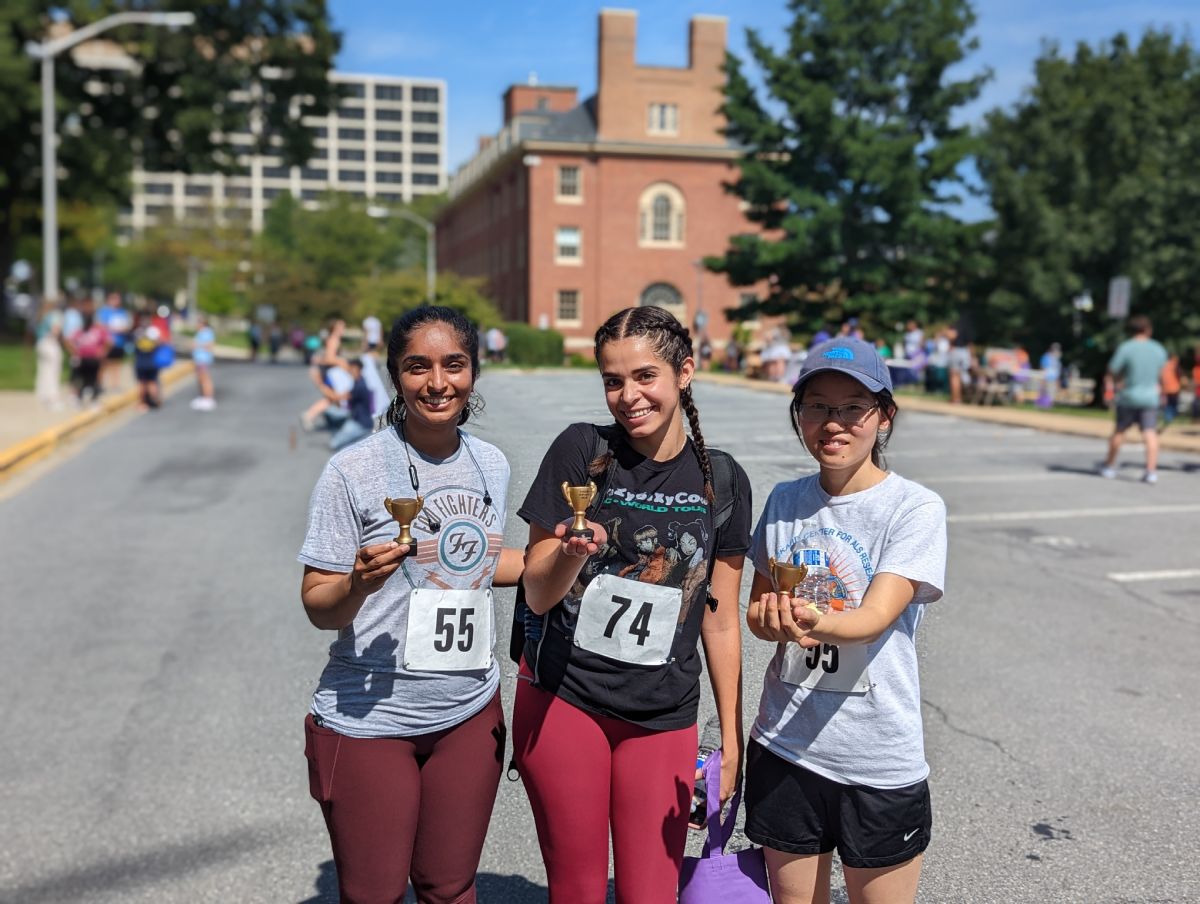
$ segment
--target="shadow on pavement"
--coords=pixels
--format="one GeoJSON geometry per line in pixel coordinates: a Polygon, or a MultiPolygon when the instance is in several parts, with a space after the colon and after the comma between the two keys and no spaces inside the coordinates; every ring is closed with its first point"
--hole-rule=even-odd
{"type": "MultiPolygon", "coordinates": [[[[480,873],[476,881],[477,898],[480,904],[544,904],[548,899],[548,889],[521,876],[480,873]]],[[[297,904],[338,904],[338,894],[336,873],[333,861],[327,860],[319,865],[318,874],[314,882],[314,894],[297,904]]],[[[411,889],[405,899],[406,904],[416,904],[411,889]]],[[[613,888],[610,880],[608,900],[613,901],[613,888]]]]}
{"type": "Polygon", "coordinates": [[[168,884],[186,874],[208,868],[226,861],[238,860],[257,849],[272,843],[271,834],[261,830],[245,829],[212,841],[182,841],[129,856],[111,859],[47,876],[3,891],[0,901],[24,904],[38,904],[48,902],[92,900],[98,894],[109,893],[122,888],[133,888],[159,883],[168,884]]]}

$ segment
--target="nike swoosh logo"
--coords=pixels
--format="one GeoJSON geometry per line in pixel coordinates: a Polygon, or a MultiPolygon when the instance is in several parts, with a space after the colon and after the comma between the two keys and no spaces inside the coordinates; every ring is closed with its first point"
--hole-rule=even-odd
{"type": "Polygon", "coordinates": [[[916,833],[920,831],[919,827],[918,829],[914,829],[908,833],[903,836],[903,840],[906,842],[912,838],[916,833]]]}

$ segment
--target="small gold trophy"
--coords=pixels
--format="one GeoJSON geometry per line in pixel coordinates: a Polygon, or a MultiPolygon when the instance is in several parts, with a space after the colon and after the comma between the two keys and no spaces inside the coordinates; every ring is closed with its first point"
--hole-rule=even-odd
{"type": "Polygon", "coordinates": [[[594,482],[590,480],[583,486],[571,486],[565,480],[561,486],[562,492],[574,515],[574,520],[569,531],[569,536],[591,541],[595,532],[587,526],[586,510],[597,494],[597,488],[594,482]]]}
{"type": "Polygon", "coordinates": [[[796,586],[802,582],[807,574],[807,567],[803,565],[793,565],[778,561],[773,557],[769,557],[769,570],[776,592],[785,593],[793,595],[796,586]]]}
{"type": "Polygon", "coordinates": [[[399,544],[407,544],[409,548],[409,554],[415,555],[417,551],[417,540],[412,537],[410,530],[411,525],[423,507],[423,497],[419,496],[415,498],[401,498],[393,499],[389,497],[385,498],[384,503],[385,508],[394,519],[399,523],[400,532],[395,541],[399,544]]]}

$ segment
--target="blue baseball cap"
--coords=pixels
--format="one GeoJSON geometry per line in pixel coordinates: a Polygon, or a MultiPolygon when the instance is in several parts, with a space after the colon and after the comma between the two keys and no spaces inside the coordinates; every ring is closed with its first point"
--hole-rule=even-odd
{"type": "Polygon", "coordinates": [[[844,373],[856,379],[872,392],[893,391],[892,380],[886,364],[872,345],[862,340],[849,337],[837,337],[813,346],[805,359],[792,391],[798,391],[806,381],[816,374],[829,371],[844,373]]]}

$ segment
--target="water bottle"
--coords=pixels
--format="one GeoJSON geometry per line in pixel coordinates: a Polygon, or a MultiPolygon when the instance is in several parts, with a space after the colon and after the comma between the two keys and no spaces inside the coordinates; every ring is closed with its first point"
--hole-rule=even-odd
{"type": "Polygon", "coordinates": [[[822,614],[830,609],[830,597],[828,589],[830,571],[827,552],[817,548],[805,548],[793,552],[793,564],[806,566],[807,572],[803,581],[794,588],[795,597],[808,605],[814,605],[822,614]]]}
{"type": "MultiPolygon", "coordinates": [[[[715,714],[706,723],[700,737],[696,761],[696,769],[702,769],[709,755],[721,746],[720,720],[715,714]]],[[[696,780],[688,826],[698,829],[705,827],[707,816],[707,793],[705,780],[701,778],[696,780]]]]}

